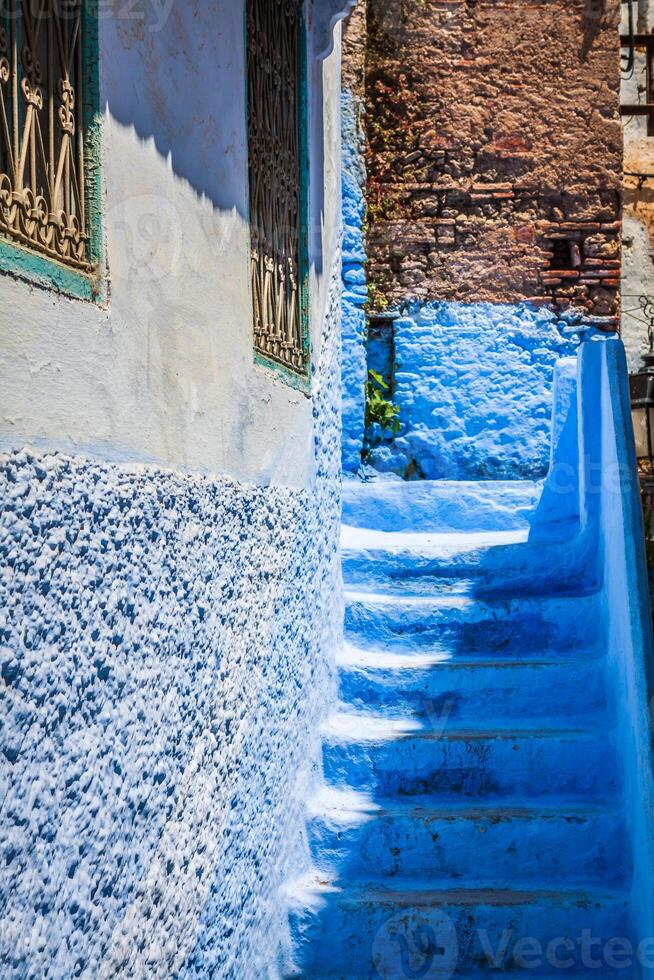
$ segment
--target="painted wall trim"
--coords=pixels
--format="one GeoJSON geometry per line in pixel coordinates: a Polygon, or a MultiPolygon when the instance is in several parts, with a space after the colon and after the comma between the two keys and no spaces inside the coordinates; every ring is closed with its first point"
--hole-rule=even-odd
{"type": "MultiPolygon", "coordinates": [[[[306,359],[306,370],[301,374],[256,349],[252,322],[254,303],[251,280],[248,276],[248,284],[254,362],[257,366],[267,369],[274,378],[306,395],[310,395],[312,374],[311,316],[310,311],[311,305],[309,275],[310,266],[309,255],[309,233],[311,178],[311,164],[309,146],[310,129],[308,52],[309,42],[306,11],[303,6],[299,34],[299,147],[300,169],[299,208],[299,263],[301,340],[306,359]]],[[[248,45],[248,4],[245,0],[243,11],[244,50],[247,54],[244,68],[245,90],[245,130],[249,134],[249,94],[247,57],[248,45]]],[[[248,187],[250,179],[249,165],[250,147],[248,138],[246,164],[248,187]]],[[[247,211],[247,222],[251,230],[251,221],[248,194],[247,211]]]]}
{"type": "Polygon", "coordinates": [[[99,23],[98,0],[89,0],[84,5],[83,17],[84,125],[84,151],[86,164],[85,197],[89,236],[88,249],[93,271],[85,272],[68,266],[43,253],[30,249],[7,237],[0,238],[0,272],[15,276],[37,286],[55,291],[69,297],[104,304],[108,291],[102,208],[102,170],[101,166],[102,138],[99,80],[99,23]]]}
{"type": "Polygon", "coordinates": [[[319,60],[323,60],[330,56],[334,48],[334,31],[338,23],[350,14],[356,5],[357,0],[315,0],[313,12],[313,45],[315,57],[319,60]]]}

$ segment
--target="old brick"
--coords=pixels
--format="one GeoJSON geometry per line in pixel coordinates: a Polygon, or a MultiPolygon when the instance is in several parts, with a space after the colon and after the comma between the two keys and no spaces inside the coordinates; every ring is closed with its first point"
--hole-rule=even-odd
{"type": "MultiPolygon", "coordinates": [[[[369,181],[393,202],[393,223],[373,213],[368,228],[369,278],[384,283],[384,293],[394,304],[420,296],[438,300],[536,301],[615,315],[617,307],[616,290],[604,285],[619,278],[620,175],[621,147],[614,121],[619,101],[619,37],[610,23],[598,22],[589,48],[586,43],[580,0],[513,0],[503,3],[456,0],[403,0],[401,17],[389,34],[388,0],[366,0],[365,7],[369,28],[365,50],[365,124],[368,129],[367,171],[369,181]],[[582,268],[550,268],[564,242],[577,243],[582,268]],[[403,258],[424,258],[426,265],[402,266],[403,258]],[[391,246],[394,266],[388,265],[391,246]]],[[[348,78],[360,78],[360,44],[348,78]]],[[[575,261],[572,248],[555,263],[575,261]]]]}

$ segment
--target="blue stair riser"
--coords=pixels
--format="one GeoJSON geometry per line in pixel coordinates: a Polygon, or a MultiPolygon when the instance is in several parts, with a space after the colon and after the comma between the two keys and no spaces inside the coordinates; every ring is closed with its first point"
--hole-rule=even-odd
{"type": "Polygon", "coordinates": [[[454,555],[431,555],[414,551],[369,550],[342,548],[342,566],[344,580],[350,588],[375,588],[407,595],[428,595],[446,591],[474,593],[478,597],[495,595],[528,596],[592,593],[598,585],[589,575],[588,563],[575,561],[575,552],[560,546],[549,550],[537,545],[507,545],[461,552],[454,555]]]}
{"type": "Polygon", "coordinates": [[[497,482],[481,483],[438,481],[423,481],[414,484],[382,482],[374,484],[364,484],[346,480],[343,485],[342,519],[345,525],[369,527],[372,517],[376,528],[392,531],[431,531],[436,528],[442,531],[457,532],[514,530],[526,528],[536,508],[542,489],[539,484],[522,482],[497,482]]]}
{"type": "Polygon", "coordinates": [[[408,896],[399,904],[374,893],[329,897],[321,912],[292,912],[291,925],[297,976],[357,978],[372,977],[396,980],[426,976],[445,978],[507,975],[556,976],[637,977],[637,940],[633,940],[632,964],[629,969],[613,967],[611,940],[630,938],[625,899],[600,897],[576,900],[554,895],[530,895],[524,904],[494,904],[464,898],[440,902],[408,896]]]}
{"type": "Polygon", "coordinates": [[[342,880],[365,883],[398,877],[416,878],[422,876],[439,886],[483,888],[540,887],[545,880],[573,886],[590,882],[616,886],[626,881],[630,872],[625,849],[626,833],[623,819],[609,807],[589,811],[579,807],[563,807],[559,810],[494,808],[486,811],[460,811],[458,807],[448,814],[424,807],[399,807],[371,816],[362,824],[346,827],[327,816],[314,816],[308,824],[312,856],[316,867],[323,868],[342,880]]]}
{"type": "Polygon", "coordinates": [[[507,719],[528,719],[535,725],[587,721],[595,716],[606,716],[608,709],[604,671],[595,661],[583,662],[510,662],[455,665],[441,663],[413,669],[404,666],[397,669],[348,666],[339,668],[340,700],[351,705],[397,716],[418,718],[443,731],[450,725],[506,724],[507,719]],[[556,691],[556,698],[543,698],[543,691],[556,691]]]}
{"type": "Polygon", "coordinates": [[[307,829],[313,872],[290,888],[290,948],[285,946],[281,974],[290,977],[400,980],[492,977],[641,978],[646,974],[628,952],[633,875],[629,822],[624,810],[622,758],[616,746],[614,693],[606,681],[606,648],[595,568],[596,542],[580,534],[577,520],[564,521],[540,544],[525,531],[538,488],[504,484],[379,484],[345,487],[342,557],[346,585],[345,644],[338,658],[340,706],[323,728],[323,788],[310,804],[307,829]]]}
{"type": "Polygon", "coordinates": [[[600,617],[595,599],[567,599],[529,600],[482,603],[418,600],[401,602],[381,601],[358,595],[347,599],[345,614],[346,637],[355,645],[369,645],[376,648],[394,648],[439,650],[453,657],[457,656],[489,653],[519,656],[548,649],[572,652],[593,647],[599,640],[600,617]]]}
{"type": "Polygon", "coordinates": [[[435,735],[412,735],[377,743],[326,739],[323,745],[323,765],[326,779],[336,785],[350,785],[383,797],[437,794],[441,801],[453,801],[476,797],[482,800],[582,796],[609,798],[619,788],[618,763],[610,739],[593,734],[535,732],[517,736],[492,734],[468,736],[435,735]]]}

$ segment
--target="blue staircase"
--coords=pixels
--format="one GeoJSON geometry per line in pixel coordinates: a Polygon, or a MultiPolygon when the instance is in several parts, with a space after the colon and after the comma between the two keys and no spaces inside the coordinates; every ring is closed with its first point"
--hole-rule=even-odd
{"type": "Polygon", "coordinates": [[[314,871],[289,886],[292,951],[285,975],[312,978],[538,976],[641,976],[637,962],[625,969],[624,943],[634,942],[630,911],[632,866],[624,815],[622,763],[615,739],[615,711],[604,663],[599,598],[592,578],[581,575],[573,586],[560,564],[556,575],[557,545],[545,547],[529,543],[529,519],[541,488],[531,484],[422,484],[351,484],[345,498],[342,552],[346,594],[345,641],[339,657],[340,701],[323,730],[323,783],[310,803],[308,827],[314,871]]]}

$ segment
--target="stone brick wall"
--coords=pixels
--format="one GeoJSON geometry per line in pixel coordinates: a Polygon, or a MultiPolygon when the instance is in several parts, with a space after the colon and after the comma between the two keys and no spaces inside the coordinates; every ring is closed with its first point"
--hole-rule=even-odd
{"type": "MultiPolygon", "coordinates": [[[[622,138],[618,112],[619,86],[618,0],[428,0],[368,0],[365,69],[369,281],[373,306],[398,305],[406,301],[521,302],[526,300],[562,310],[572,307],[605,328],[615,328],[619,302],[622,138]]],[[[345,45],[346,76],[355,84],[361,73],[361,52],[355,33],[345,45]]]]}
{"type": "Polygon", "coordinates": [[[344,21],[342,35],[342,80],[344,90],[348,90],[357,98],[363,99],[365,92],[365,77],[367,34],[367,6],[365,0],[360,0],[349,17],[344,21]]]}

